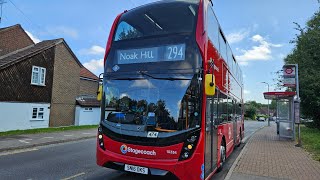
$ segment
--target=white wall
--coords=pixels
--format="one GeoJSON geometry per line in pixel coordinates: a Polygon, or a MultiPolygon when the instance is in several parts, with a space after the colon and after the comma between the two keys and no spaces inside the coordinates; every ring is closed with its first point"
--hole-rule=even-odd
{"type": "Polygon", "coordinates": [[[100,116],[101,112],[100,111],[100,107],[84,107],[76,106],[75,121],[75,125],[95,125],[99,124],[100,120],[100,116]],[[92,108],[92,110],[86,110],[86,108],[92,108]]]}
{"type": "Polygon", "coordinates": [[[0,102],[0,132],[2,132],[12,130],[20,130],[36,128],[47,128],[49,125],[50,104],[48,103],[27,103],[5,102],[0,102]],[[44,108],[44,115],[43,119],[32,119],[32,112],[33,108],[44,108]]]}

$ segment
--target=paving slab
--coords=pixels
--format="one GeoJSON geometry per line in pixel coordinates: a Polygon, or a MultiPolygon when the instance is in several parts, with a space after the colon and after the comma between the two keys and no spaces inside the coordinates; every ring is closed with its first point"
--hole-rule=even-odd
{"type": "Polygon", "coordinates": [[[305,180],[308,179],[312,180],[312,179],[316,180],[320,179],[320,162],[313,160],[310,154],[303,149],[295,146],[296,142],[285,139],[280,139],[276,132],[276,127],[273,123],[271,127],[266,127],[255,133],[245,146],[241,155],[236,163],[235,167],[231,173],[232,174],[225,179],[231,179],[233,180],[240,179],[301,179],[305,180]]]}

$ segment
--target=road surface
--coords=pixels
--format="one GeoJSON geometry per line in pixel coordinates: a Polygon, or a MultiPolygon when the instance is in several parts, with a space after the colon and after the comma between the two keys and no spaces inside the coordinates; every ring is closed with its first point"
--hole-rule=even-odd
{"type": "MultiPolygon", "coordinates": [[[[1,179],[23,179],[27,180],[46,179],[62,179],[66,180],[71,179],[88,179],[97,180],[103,179],[114,180],[149,179],[150,177],[146,176],[126,173],[99,167],[95,163],[95,146],[96,142],[94,138],[80,141],[54,145],[45,146],[22,150],[9,152],[0,154],[0,171],[1,179]]],[[[240,152],[243,146],[243,144],[240,148],[236,148],[235,151],[226,162],[224,170],[214,176],[214,179],[223,179],[234,161],[240,152]]],[[[245,136],[251,135],[251,134],[262,126],[266,125],[266,122],[246,121],[245,126],[245,136]]],[[[156,176],[151,179],[161,179],[156,176]]]]}

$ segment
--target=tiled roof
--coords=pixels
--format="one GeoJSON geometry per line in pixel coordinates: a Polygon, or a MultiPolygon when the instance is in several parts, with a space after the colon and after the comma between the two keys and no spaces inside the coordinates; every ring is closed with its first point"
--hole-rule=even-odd
{"type": "Polygon", "coordinates": [[[0,31],[9,30],[9,29],[22,28],[20,24],[15,24],[17,25],[7,26],[9,27],[0,28],[0,31]]]}
{"type": "Polygon", "coordinates": [[[17,24],[12,26],[1,28],[0,29],[0,56],[2,56],[15,51],[19,49],[25,48],[27,47],[35,44],[32,40],[24,30],[21,26],[20,24],[17,24]]]}
{"type": "Polygon", "coordinates": [[[89,78],[89,79],[98,80],[99,78],[86,68],[84,67],[82,67],[80,71],[80,77],[89,78]]]}
{"type": "Polygon", "coordinates": [[[24,57],[28,57],[38,53],[42,51],[50,48],[64,41],[62,40],[64,39],[58,39],[54,40],[51,40],[43,41],[37,44],[29,46],[25,48],[20,49],[5,55],[1,56],[0,57],[0,70],[12,65],[25,59],[24,58],[24,57]]]}
{"type": "Polygon", "coordinates": [[[94,97],[80,97],[76,99],[77,106],[78,105],[79,105],[83,107],[99,107],[100,105],[100,101],[99,101],[94,97]]]}

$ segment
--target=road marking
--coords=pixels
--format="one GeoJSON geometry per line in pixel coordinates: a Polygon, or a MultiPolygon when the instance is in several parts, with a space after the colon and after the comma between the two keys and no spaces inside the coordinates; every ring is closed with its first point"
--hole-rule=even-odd
{"type": "Polygon", "coordinates": [[[19,140],[19,142],[24,143],[28,143],[26,144],[31,143],[24,140],[19,140]]]}
{"type": "Polygon", "coordinates": [[[65,135],[63,136],[69,137],[74,136],[72,134],[70,135],[65,135]]]}
{"type": "Polygon", "coordinates": [[[53,139],[55,137],[43,137],[43,139],[53,139]]]}
{"type": "Polygon", "coordinates": [[[81,176],[85,174],[84,172],[77,174],[66,178],[60,179],[63,180],[67,180],[72,179],[76,177],[81,176]]]}
{"type": "Polygon", "coordinates": [[[93,133],[83,133],[81,134],[88,135],[93,133]]]}
{"type": "Polygon", "coordinates": [[[0,156],[4,156],[9,155],[21,153],[33,151],[37,151],[39,149],[34,148],[30,148],[32,149],[27,149],[17,150],[11,151],[0,153],[0,156]]]}

